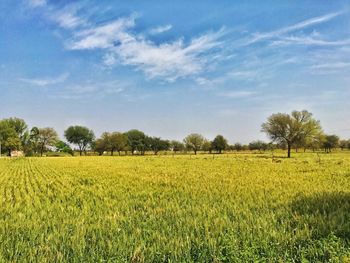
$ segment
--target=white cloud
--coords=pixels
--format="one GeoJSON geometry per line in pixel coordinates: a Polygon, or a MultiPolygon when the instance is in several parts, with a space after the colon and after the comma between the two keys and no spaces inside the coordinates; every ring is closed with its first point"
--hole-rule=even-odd
{"type": "Polygon", "coordinates": [[[120,18],[104,25],[93,28],[91,28],[76,32],[72,40],[67,43],[66,47],[73,50],[96,49],[102,49],[111,48],[120,43],[117,42],[126,41],[130,39],[129,35],[125,31],[126,29],[134,26],[134,17],[129,17],[127,18],[120,18]]]}
{"type": "Polygon", "coordinates": [[[36,7],[45,6],[46,4],[46,0],[28,0],[27,3],[32,7],[36,7]]]}
{"type": "Polygon", "coordinates": [[[181,78],[197,74],[205,70],[206,63],[210,60],[210,56],[205,56],[205,52],[218,48],[221,44],[220,39],[224,34],[224,29],[217,32],[209,32],[199,37],[193,38],[187,45],[182,39],[172,42],[168,42],[156,44],[139,35],[132,34],[127,30],[135,26],[134,16],[126,18],[121,18],[104,25],[79,31],[75,33],[73,38],[66,44],[67,48],[73,50],[96,49],[106,49],[108,53],[103,59],[105,64],[110,66],[117,61],[125,65],[131,65],[144,72],[150,78],[155,78],[159,77],[171,81],[181,78]]]}
{"type": "Polygon", "coordinates": [[[293,36],[287,36],[289,37],[282,38],[279,40],[274,41],[270,44],[273,46],[279,46],[296,44],[297,45],[304,45],[325,46],[340,46],[349,45],[350,43],[350,39],[334,41],[329,41],[321,39],[316,39],[312,37],[308,36],[299,37],[293,36]]]}
{"type": "Polygon", "coordinates": [[[29,84],[37,86],[41,86],[42,87],[57,84],[64,82],[69,76],[68,72],[54,78],[37,78],[33,79],[25,78],[19,79],[22,81],[29,84]]]}
{"type": "Polygon", "coordinates": [[[309,19],[303,21],[290,26],[285,27],[274,31],[263,33],[256,33],[253,38],[249,40],[247,44],[251,44],[260,41],[273,38],[278,37],[284,34],[288,33],[305,28],[318,24],[326,22],[342,14],[342,12],[334,12],[336,13],[332,13],[322,16],[320,16],[309,19]]]}
{"type": "Polygon", "coordinates": [[[169,25],[159,26],[154,28],[150,30],[150,34],[154,35],[163,33],[164,32],[168,31],[172,29],[172,25],[168,24],[169,25]]]}
{"type": "Polygon", "coordinates": [[[57,22],[60,27],[68,29],[72,29],[77,27],[79,26],[86,25],[87,23],[86,19],[80,17],[76,14],[78,10],[75,8],[71,7],[71,8],[68,7],[61,10],[50,13],[49,18],[54,21],[57,22]]]}

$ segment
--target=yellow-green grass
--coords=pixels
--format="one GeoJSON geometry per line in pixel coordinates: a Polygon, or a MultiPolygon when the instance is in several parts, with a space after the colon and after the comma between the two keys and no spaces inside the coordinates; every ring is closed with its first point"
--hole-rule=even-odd
{"type": "Polygon", "coordinates": [[[0,262],[126,262],[267,262],[350,262],[350,153],[314,154],[296,154],[290,159],[282,158],[272,161],[270,154],[214,155],[184,156],[108,157],[79,157],[0,159],[0,262]]]}

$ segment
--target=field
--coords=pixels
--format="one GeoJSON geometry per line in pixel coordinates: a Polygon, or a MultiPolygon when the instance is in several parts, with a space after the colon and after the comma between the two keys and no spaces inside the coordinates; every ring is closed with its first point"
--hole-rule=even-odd
{"type": "Polygon", "coordinates": [[[16,261],[47,262],[251,262],[350,262],[350,153],[320,154],[320,159],[314,153],[296,154],[290,159],[281,158],[273,163],[269,154],[244,154],[200,155],[128,157],[80,157],[0,159],[0,262],[16,261]]]}

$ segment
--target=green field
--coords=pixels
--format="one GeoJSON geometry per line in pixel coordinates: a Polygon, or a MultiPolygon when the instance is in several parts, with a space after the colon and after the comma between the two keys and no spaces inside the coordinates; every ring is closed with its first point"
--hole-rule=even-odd
{"type": "Polygon", "coordinates": [[[0,262],[64,262],[260,262],[350,262],[350,153],[320,154],[320,159],[314,153],[296,154],[290,159],[281,158],[273,163],[269,154],[242,154],[216,155],[182,156],[108,157],[83,157],[0,159],[0,262]]]}

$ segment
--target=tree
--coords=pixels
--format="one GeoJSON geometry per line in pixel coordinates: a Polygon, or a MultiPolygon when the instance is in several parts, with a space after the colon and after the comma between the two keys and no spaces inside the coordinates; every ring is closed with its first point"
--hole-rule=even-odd
{"type": "Polygon", "coordinates": [[[235,143],[232,147],[232,149],[238,151],[242,151],[243,149],[243,145],[240,143],[235,143]]]}
{"type": "Polygon", "coordinates": [[[325,141],[325,134],[321,131],[307,138],[306,138],[304,147],[310,149],[311,149],[314,153],[316,149],[320,149],[322,148],[325,141]]]}
{"type": "Polygon", "coordinates": [[[10,155],[12,150],[19,150],[21,147],[21,141],[15,129],[10,124],[7,120],[1,120],[0,123],[0,151],[3,152],[3,151],[8,152],[8,155],[10,155]]]}
{"type": "Polygon", "coordinates": [[[271,140],[280,143],[286,143],[288,151],[288,159],[291,155],[291,149],[294,144],[301,141],[313,136],[321,131],[321,127],[319,121],[315,120],[312,116],[312,114],[305,110],[301,111],[293,111],[291,115],[287,114],[279,113],[271,115],[268,119],[267,122],[262,124],[262,132],[265,132],[269,136],[271,140]]]}
{"type": "Polygon", "coordinates": [[[260,140],[255,140],[257,141],[254,141],[250,143],[249,142],[248,148],[249,146],[249,150],[258,150],[260,152],[263,150],[264,151],[268,149],[268,144],[260,140]]]}
{"type": "Polygon", "coordinates": [[[347,149],[350,142],[348,141],[350,140],[340,140],[339,142],[339,146],[343,152],[344,149],[347,149]]]}
{"type": "Polygon", "coordinates": [[[58,140],[58,136],[56,131],[52,128],[46,127],[48,128],[41,128],[39,129],[38,140],[38,144],[40,152],[40,156],[42,156],[45,149],[50,146],[55,146],[58,140]]]}
{"type": "Polygon", "coordinates": [[[8,125],[14,129],[18,136],[22,143],[23,142],[24,142],[28,135],[28,131],[27,129],[28,127],[26,123],[23,119],[17,118],[11,118],[3,120],[8,123],[8,125]]]}
{"type": "Polygon", "coordinates": [[[172,140],[170,143],[170,148],[175,154],[180,151],[183,151],[185,147],[183,143],[175,140],[172,140]]]}
{"type": "Polygon", "coordinates": [[[228,145],[228,143],[226,139],[221,135],[217,135],[213,141],[212,144],[212,148],[218,152],[220,154],[221,154],[223,150],[227,149],[228,145]]]}
{"type": "Polygon", "coordinates": [[[332,151],[332,149],[336,148],[338,146],[339,142],[339,137],[336,135],[326,135],[325,138],[325,142],[324,140],[323,146],[325,150],[325,152],[327,152],[328,153],[332,151]]]}
{"type": "Polygon", "coordinates": [[[204,141],[205,143],[205,139],[202,135],[194,133],[189,135],[184,139],[184,142],[187,148],[194,151],[195,155],[197,154],[197,150],[198,151],[202,148],[204,141]]]}
{"type": "Polygon", "coordinates": [[[73,151],[69,145],[63,141],[58,141],[57,143],[56,141],[55,147],[57,152],[61,152],[66,153],[73,155],[73,151]]]}
{"type": "Polygon", "coordinates": [[[68,142],[77,145],[79,149],[80,157],[82,154],[82,152],[85,152],[87,147],[93,142],[95,136],[94,135],[93,131],[88,129],[87,127],[79,126],[71,126],[65,131],[64,135],[68,142]]]}
{"type": "Polygon", "coordinates": [[[101,156],[105,152],[108,147],[107,145],[106,147],[106,141],[102,138],[100,138],[96,140],[92,143],[92,149],[96,152],[101,156]]]}
{"type": "Polygon", "coordinates": [[[120,156],[121,151],[125,151],[127,149],[128,143],[128,139],[126,135],[122,133],[118,132],[114,132],[110,134],[110,143],[111,155],[113,155],[113,152],[116,151],[119,153],[120,156]]]}
{"type": "Polygon", "coordinates": [[[125,135],[127,136],[128,140],[128,144],[131,150],[132,154],[134,154],[136,150],[137,151],[141,152],[142,156],[144,154],[147,147],[146,140],[146,135],[141,131],[135,129],[128,131],[125,135]]]}
{"type": "Polygon", "coordinates": [[[170,143],[166,140],[162,140],[161,138],[157,137],[147,137],[148,147],[153,151],[155,155],[157,155],[159,151],[164,151],[169,149],[170,143]]]}

